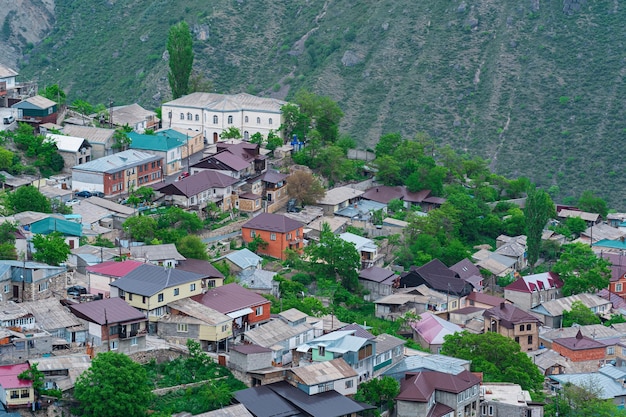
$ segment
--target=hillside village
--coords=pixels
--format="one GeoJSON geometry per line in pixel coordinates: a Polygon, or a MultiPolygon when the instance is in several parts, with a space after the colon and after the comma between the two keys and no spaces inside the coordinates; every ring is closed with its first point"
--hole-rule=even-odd
{"type": "MultiPolygon", "coordinates": [[[[16,81],[17,72],[0,65],[0,113],[8,136],[29,128],[56,146],[63,167],[48,177],[39,172],[13,174],[1,170],[5,206],[0,228],[1,244],[9,244],[0,261],[0,399],[6,415],[20,415],[25,409],[55,407],[70,412],[75,384],[100,354],[117,351],[144,365],[195,355],[189,341],[248,388],[228,392],[228,401],[196,416],[362,416],[380,413],[391,416],[555,416],[572,386],[594,390],[595,399],[618,414],[626,402],[626,263],[625,259],[626,214],[610,213],[600,204],[550,204],[539,230],[540,250],[533,241],[530,218],[535,193],[529,185],[487,176],[479,161],[448,154],[450,165],[427,155],[428,144],[419,144],[420,156],[409,173],[419,172],[422,177],[387,170],[394,163],[392,151],[369,152],[357,166],[361,176],[348,181],[332,170],[330,176],[302,162],[312,157],[313,138],[281,133],[287,102],[244,94],[193,93],[163,104],[159,115],[135,104],[110,108],[106,116],[82,113],[35,93],[16,81]],[[453,349],[473,337],[488,337],[514,349],[515,362],[498,376],[480,359],[453,349]],[[375,381],[392,381],[398,389],[386,400],[377,392],[369,404],[364,389],[375,381]],[[43,387],[17,376],[34,367],[43,374],[43,387]],[[539,375],[531,381],[509,371],[517,366],[524,373],[539,375]],[[465,165],[459,181],[449,166],[465,165]],[[39,210],[39,194],[50,210],[39,210]],[[271,147],[269,137],[282,137],[271,147]],[[128,131],[120,140],[119,127],[128,131]]],[[[173,385],[179,390],[190,389],[187,382],[173,385]]]]}

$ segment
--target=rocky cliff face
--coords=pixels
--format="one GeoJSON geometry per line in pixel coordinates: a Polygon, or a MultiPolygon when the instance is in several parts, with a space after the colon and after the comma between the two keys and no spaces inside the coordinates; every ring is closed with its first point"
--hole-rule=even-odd
{"type": "Polygon", "coordinates": [[[17,65],[22,56],[39,43],[52,31],[55,21],[54,9],[55,7],[54,0],[5,0],[0,3],[0,22],[2,22],[2,32],[0,36],[0,62],[11,68],[17,69],[17,65]]]}

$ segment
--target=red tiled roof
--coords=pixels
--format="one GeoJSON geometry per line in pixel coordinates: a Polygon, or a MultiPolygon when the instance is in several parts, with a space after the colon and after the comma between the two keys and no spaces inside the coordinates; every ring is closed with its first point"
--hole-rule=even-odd
{"type": "Polygon", "coordinates": [[[242,225],[242,228],[254,229],[272,232],[286,233],[297,229],[303,227],[302,223],[288,217],[279,214],[267,213],[262,213],[242,225]]]}
{"type": "Polygon", "coordinates": [[[32,386],[32,381],[28,380],[22,380],[17,378],[18,375],[25,371],[29,369],[28,363],[23,363],[21,364],[16,364],[10,365],[0,366],[0,386],[5,390],[17,388],[28,388],[32,386]]]}
{"type": "Polygon", "coordinates": [[[214,288],[202,294],[191,297],[194,300],[221,313],[225,314],[246,308],[249,308],[269,303],[268,300],[254,292],[242,287],[236,283],[232,283],[219,287],[214,288]]]}
{"type": "Polygon", "coordinates": [[[115,277],[122,277],[124,276],[143,264],[144,263],[132,260],[127,260],[120,262],[110,261],[104,262],[100,264],[94,265],[86,268],[87,271],[102,275],[110,276],[115,277]]]}

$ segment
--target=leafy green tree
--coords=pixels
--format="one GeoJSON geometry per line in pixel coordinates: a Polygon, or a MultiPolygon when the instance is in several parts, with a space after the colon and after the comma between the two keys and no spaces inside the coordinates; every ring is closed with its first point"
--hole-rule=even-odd
{"type": "Polygon", "coordinates": [[[574,323],[582,326],[586,325],[597,324],[601,323],[601,319],[586,306],[580,301],[574,301],[571,306],[571,310],[564,310],[563,313],[562,327],[571,327],[574,323]]]}
{"type": "Polygon", "coordinates": [[[526,353],[520,351],[520,345],[512,339],[495,332],[489,332],[481,334],[473,334],[466,331],[445,336],[441,351],[441,354],[471,361],[471,372],[482,372],[485,382],[509,382],[518,384],[525,390],[529,390],[534,399],[541,397],[544,377],[526,353]]]}
{"type": "Polygon", "coordinates": [[[281,138],[272,131],[271,130],[268,134],[267,142],[266,147],[268,150],[273,151],[277,148],[283,145],[283,139],[281,138]]]}
{"type": "Polygon", "coordinates": [[[613,324],[626,323],[626,318],[621,314],[611,314],[611,315],[610,319],[605,321],[603,324],[604,326],[609,327],[613,324]]]}
{"type": "Polygon", "coordinates": [[[52,213],[50,202],[38,189],[30,185],[20,187],[13,191],[7,194],[7,203],[6,210],[12,214],[31,210],[44,213],[52,213]]]}
{"type": "Polygon", "coordinates": [[[18,258],[16,249],[14,245],[15,239],[15,233],[17,229],[16,225],[9,221],[4,221],[0,226],[0,259],[8,259],[15,260],[18,258]]]}
{"type": "Polygon", "coordinates": [[[128,149],[132,142],[126,131],[121,127],[114,132],[113,137],[113,144],[110,146],[114,149],[118,151],[122,151],[128,149]]]}
{"type": "Polygon", "coordinates": [[[325,191],[321,184],[311,173],[301,170],[297,170],[287,178],[287,191],[290,198],[295,198],[297,202],[303,205],[315,204],[317,201],[325,196],[325,191]]]}
{"type": "Polygon", "coordinates": [[[343,116],[343,113],[337,103],[333,101],[330,97],[323,96],[319,96],[306,90],[301,90],[296,93],[294,101],[299,107],[301,112],[309,118],[314,129],[318,132],[321,139],[324,143],[334,143],[338,139],[339,133],[339,124],[343,116]]]}
{"type": "Polygon", "coordinates": [[[257,132],[252,135],[251,136],[249,142],[254,144],[258,144],[261,145],[264,141],[263,135],[259,132],[257,132]]]}
{"type": "Polygon", "coordinates": [[[385,155],[389,155],[390,156],[394,155],[395,151],[404,140],[400,133],[389,133],[381,136],[375,148],[376,157],[381,157],[385,155]]]}
{"type": "Polygon", "coordinates": [[[225,140],[228,139],[241,139],[242,137],[240,130],[236,127],[230,126],[221,133],[220,134],[220,138],[225,140]]]}
{"type": "Polygon", "coordinates": [[[565,225],[569,230],[572,234],[579,235],[587,229],[587,225],[586,221],[581,218],[577,217],[570,217],[565,220],[565,225]]]}
{"type": "Polygon", "coordinates": [[[389,409],[393,408],[395,397],[399,395],[400,391],[400,385],[393,377],[384,376],[381,378],[375,378],[363,383],[359,385],[355,396],[355,400],[380,407],[384,405],[389,409]]]}
{"type": "Polygon", "coordinates": [[[80,113],[83,115],[89,115],[95,113],[94,106],[89,103],[88,102],[83,100],[77,99],[77,100],[72,101],[71,108],[75,109],[80,113]]]}
{"type": "Polygon", "coordinates": [[[180,254],[187,258],[204,260],[208,260],[207,246],[198,236],[194,235],[186,235],[176,243],[176,248],[180,254]]]}
{"type": "Polygon", "coordinates": [[[13,166],[14,162],[15,154],[9,150],[0,148],[0,170],[6,170],[13,166]]]}
{"type": "Polygon", "coordinates": [[[404,203],[402,200],[398,199],[393,199],[389,201],[387,205],[387,209],[393,213],[399,212],[403,210],[404,210],[404,203]]]}
{"type": "Polygon", "coordinates": [[[441,206],[450,205],[456,209],[462,226],[459,231],[459,237],[466,243],[476,242],[478,240],[482,218],[488,214],[489,210],[485,203],[477,200],[464,192],[455,192],[447,197],[447,201],[441,206]]]}
{"type": "Polygon", "coordinates": [[[142,203],[151,202],[153,197],[154,197],[154,189],[150,187],[143,186],[136,189],[131,192],[131,195],[136,196],[142,203]]]}
{"type": "Polygon", "coordinates": [[[539,257],[539,253],[541,248],[541,239],[543,231],[549,219],[556,215],[554,204],[548,193],[541,189],[530,187],[527,193],[528,194],[525,207],[526,227],[528,254],[528,263],[532,271],[539,257]]]}
{"type": "Polygon", "coordinates": [[[507,197],[513,199],[522,197],[529,189],[531,186],[529,179],[525,177],[520,177],[517,179],[509,181],[507,187],[506,186],[507,197]]]}
{"type": "Polygon", "coordinates": [[[41,394],[44,390],[44,381],[45,377],[44,373],[38,370],[38,363],[34,362],[29,368],[18,375],[18,380],[25,380],[32,381],[33,388],[37,394],[41,394]]]}
{"type": "Polygon", "coordinates": [[[509,210],[505,219],[502,223],[505,233],[510,236],[516,236],[520,235],[525,234],[526,230],[526,225],[527,221],[523,211],[516,207],[509,210]]]}
{"type": "Polygon", "coordinates": [[[66,100],[66,93],[60,88],[58,84],[53,84],[46,87],[40,94],[44,97],[55,102],[59,105],[65,104],[66,100]]]}
{"type": "Polygon", "coordinates": [[[116,417],[120,416],[137,417],[143,417],[147,415],[148,407],[153,397],[146,371],[142,366],[134,362],[126,355],[114,352],[105,352],[97,355],[93,360],[90,368],[83,372],[77,379],[74,390],[74,397],[80,404],[73,410],[78,416],[93,417],[116,417]]]}
{"type": "Polygon", "coordinates": [[[610,262],[605,259],[598,257],[589,246],[582,243],[574,243],[562,246],[563,251],[553,268],[553,272],[557,273],[564,282],[562,290],[565,296],[583,293],[592,293],[608,287],[611,275],[610,262]]]}
{"type": "Polygon", "coordinates": [[[47,235],[35,235],[32,240],[35,251],[33,255],[33,259],[51,265],[58,265],[66,261],[71,251],[62,234],[58,232],[54,232],[47,235]]]}
{"type": "Polygon", "coordinates": [[[386,185],[399,185],[403,183],[401,172],[402,167],[398,161],[392,156],[386,155],[381,156],[383,157],[377,157],[373,163],[377,169],[376,177],[378,181],[379,181],[386,185]]]}
{"type": "Polygon", "coordinates": [[[259,235],[255,235],[252,241],[248,242],[247,245],[248,249],[253,252],[257,253],[257,252],[259,248],[263,249],[267,248],[268,244],[265,240],[262,239],[259,235]]]}
{"type": "Polygon", "coordinates": [[[606,201],[601,198],[594,195],[592,191],[586,191],[583,192],[577,203],[579,208],[584,211],[594,213],[600,214],[604,218],[606,218],[608,211],[608,207],[606,201]]]}
{"type": "Polygon", "coordinates": [[[92,244],[95,246],[109,248],[114,248],[115,244],[111,241],[105,238],[100,235],[98,235],[95,240],[92,244]]]}
{"type": "Polygon", "coordinates": [[[305,139],[310,128],[311,120],[310,115],[305,114],[300,111],[300,107],[295,104],[289,103],[282,106],[281,109],[283,123],[278,130],[283,131],[283,135],[286,140],[291,141],[293,134],[297,136],[299,140],[305,139]]]}
{"type": "Polygon", "coordinates": [[[155,219],[149,216],[134,216],[128,218],[122,225],[123,229],[133,240],[147,242],[154,238],[154,233],[157,228],[157,223],[155,219]]]}
{"type": "Polygon", "coordinates": [[[353,243],[345,241],[331,231],[329,224],[323,223],[320,235],[319,243],[313,244],[309,244],[305,249],[305,253],[309,258],[311,263],[311,267],[316,270],[325,277],[334,278],[340,278],[343,286],[350,291],[356,290],[358,286],[358,271],[360,270],[361,262],[360,256],[353,243]]]}
{"type": "Polygon", "coordinates": [[[189,83],[194,57],[191,32],[188,25],[185,21],[181,21],[170,28],[167,43],[167,50],[169,54],[169,66],[168,79],[172,94],[174,100],[189,93],[189,83]]]}
{"type": "Polygon", "coordinates": [[[626,411],[620,408],[612,402],[612,399],[601,399],[604,395],[604,388],[593,378],[576,385],[569,383],[564,384],[563,389],[544,406],[545,417],[552,417],[563,416],[574,417],[626,417],[626,411]]]}

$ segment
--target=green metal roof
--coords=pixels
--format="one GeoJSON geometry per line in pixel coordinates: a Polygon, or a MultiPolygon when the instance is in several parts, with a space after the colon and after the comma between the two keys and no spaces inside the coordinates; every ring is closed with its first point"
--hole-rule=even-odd
{"type": "Polygon", "coordinates": [[[593,244],[594,247],[602,247],[626,250],[626,242],[622,242],[621,240],[615,240],[603,239],[593,244]]]}
{"type": "Polygon", "coordinates": [[[188,136],[172,129],[167,129],[155,133],[154,135],[139,134],[135,132],[131,132],[127,134],[131,141],[130,149],[138,149],[158,151],[166,151],[177,148],[186,144],[189,138],[188,136]]]}
{"type": "Polygon", "coordinates": [[[59,219],[52,217],[47,217],[32,224],[30,229],[33,234],[42,234],[46,235],[51,233],[57,231],[66,236],[82,236],[82,225],[78,223],[70,221],[59,219]]]}

